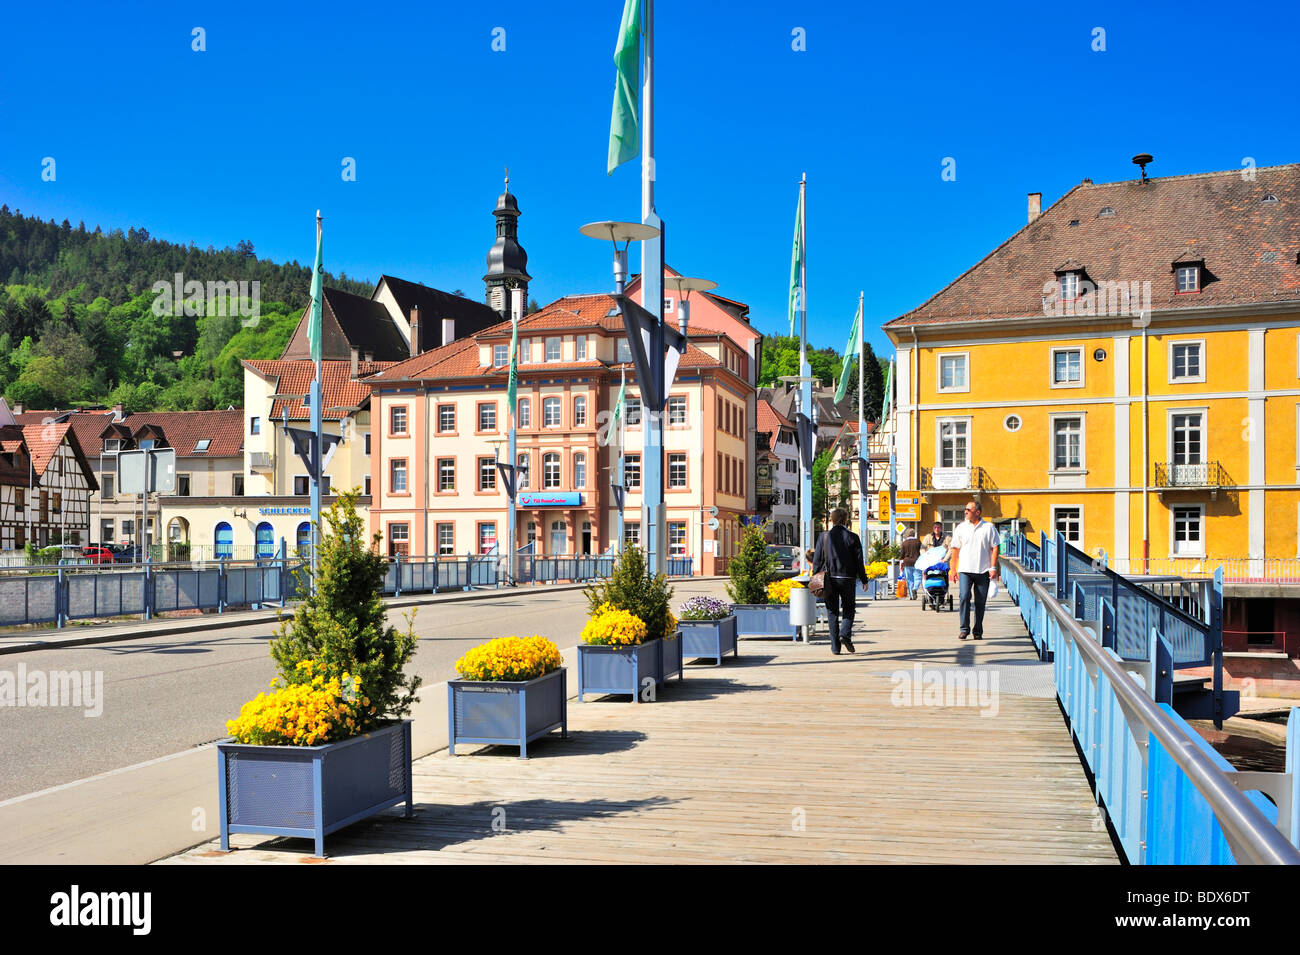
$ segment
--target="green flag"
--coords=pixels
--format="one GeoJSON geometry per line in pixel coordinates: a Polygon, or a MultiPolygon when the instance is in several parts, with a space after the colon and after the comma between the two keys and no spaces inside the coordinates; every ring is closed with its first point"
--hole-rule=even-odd
{"type": "Polygon", "coordinates": [[[802,295],[801,280],[804,261],[804,195],[801,187],[797,209],[792,252],[788,311],[790,330],[790,335],[794,336],[795,316],[802,295]]]}
{"type": "Polygon", "coordinates": [[[854,354],[861,352],[861,332],[862,308],[860,303],[854,319],[852,328],[844,354],[842,369],[834,400],[837,403],[844,399],[847,389],[851,370],[854,364],[854,354]]]}
{"type": "Polygon", "coordinates": [[[516,414],[517,374],[517,318],[512,318],[512,335],[510,349],[510,356],[507,397],[508,408],[511,414],[516,414]]]}
{"type": "Polygon", "coordinates": [[[639,154],[638,105],[640,53],[640,0],[626,0],[614,56],[617,71],[610,130],[607,174],[611,174],[618,166],[639,154]]]}
{"type": "Polygon", "coordinates": [[[893,384],[894,364],[891,358],[889,366],[885,389],[881,421],[883,427],[883,422],[887,421],[892,403],[893,384]]]}
{"type": "Polygon", "coordinates": [[[321,218],[318,210],[317,217],[317,237],[315,263],[312,275],[310,311],[307,332],[310,354],[312,361],[320,361],[322,357],[322,284],[323,272],[321,218]]]}

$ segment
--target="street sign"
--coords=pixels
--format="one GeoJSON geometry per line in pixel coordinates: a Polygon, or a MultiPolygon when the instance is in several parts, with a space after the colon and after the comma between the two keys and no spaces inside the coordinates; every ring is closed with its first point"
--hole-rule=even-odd
{"type": "Polygon", "coordinates": [[[718,507],[714,506],[710,506],[708,510],[712,517],[717,517],[719,513],[718,507]]]}
{"type": "MultiPolygon", "coordinates": [[[[895,509],[893,513],[893,519],[897,521],[912,522],[919,522],[921,518],[921,505],[920,496],[916,494],[895,494],[895,509]]],[[[881,494],[882,499],[887,499],[887,495],[881,494]]],[[[885,510],[882,509],[882,517],[885,510]]]]}
{"type": "Polygon", "coordinates": [[[716,531],[720,525],[720,521],[715,517],[707,521],[707,526],[709,530],[716,531]]]}
{"type": "Polygon", "coordinates": [[[118,469],[118,490],[124,494],[139,494],[150,493],[173,494],[176,487],[175,448],[122,451],[117,455],[118,469]]]}
{"type": "Polygon", "coordinates": [[[906,529],[906,525],[900,521],[895,525],[895,529],[898,534],[903,534],[906,529]]]}

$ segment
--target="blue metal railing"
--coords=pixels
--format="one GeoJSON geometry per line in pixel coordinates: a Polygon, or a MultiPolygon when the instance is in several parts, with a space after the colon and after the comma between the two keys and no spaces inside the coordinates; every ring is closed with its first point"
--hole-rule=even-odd
{"type": "MultiPolygon", "coordinates": [[[[1300,863],[1300,709],[1292,708],[1288,722],[1286,773],[1238,772],[1201,739],[1165,699],[1173,673],[1172,648],[1156,625],[1149,631],[1143,659],[1125,660],[1107,638],[1114,639],[1115,607],[1105,595],[1099,599],[1101,617],[1089,630],[1079,618],[1087,605],[1081,581],[1075,581],[1069,602],[1056,599],[1057,580],[1029,570],[1019,557],[1002,560],[1007,593],[1018,604],[1035,643],[1052,659],[1057,696],[1086,766],[1092,774],[1096,793],[1129,862],[1136,864],[1300,863]]],[[[1062,546],[1057,556],[1069,556],[1062,546]]]]}

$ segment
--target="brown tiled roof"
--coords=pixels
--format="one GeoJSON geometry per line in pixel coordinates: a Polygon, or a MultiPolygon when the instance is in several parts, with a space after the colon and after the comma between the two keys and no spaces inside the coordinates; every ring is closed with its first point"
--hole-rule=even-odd
{"type": "Polygon", "coordinates": [[[770,401],[761,398],[757,403],[757,420],[756,425],[757,431],[775,434],[782,428],[793,429],[794,425],[791,421],[773,407],[770,401]]]}
{"type": "MultiPolygon", "coordinates": [[[[479,365],[479,343],[509,341],[512,323],[502,322],[478,332],[472,338],[464,338],[391,366],[368,380],[375,383],[419,379],[477,377],[507,381],[508,367],[490,367],[479,365]]],[[[599,328],[612,332],[623,332],[624,325],[611,294],[566,296],[519,320],[520,338],[542,331],[599,328]]],[[[562,371],[618,369],[619,365],[608,365],[596,359],[568,362],[521,363],[518,367],[520,377],[551,374],[562,371]]],[[[690,342],[678,368],[721,367],[721,363],[690,342]]]]}
{"type": "MultiPolygon", "coordinates": [[[[358,379],[351,378],[351,361],[328,361],[322,361],[322,420],[341,420],[347,412],[332,409],[361,407],[369,399],[371,392],[369,384],[359,379],[395,366],[393,362],[358,362],[358,379]]],[[[314,363],[308,360],[278,359],[274,360],[247,360],[242,363],[265,378],[276,381],[276,394],[306,395],[315,376],[314,363]]],[[[269,417],[280,418],[287,407],[290,420],[307,420],[310,416],[310,409],[299,399],[275,399],[269,417]]]]}
{"type": "Polygon", "coordinates": [[[98,490],[98,484],[70,422],[66,421],[60,422],[49,421],[25,422],[26,414],[15,417],[20,424],[3,428],[5,441],[11,441],[17,438],[16,432],[21,428],[21,436],[31,456],[32,471],[38,483],[48,468],[60,445],[66,440],[81,468],[92,491],[98,490]]]}
{"type": "MultiPolygon", "coordinates": [[[[1300,164],[1254,169],[1254,179],[1244,180],[1242,170],[1096,184],[1081,183],[925,303],[884,325],[888,329],[918,325],[1022,317],[1044,318],[1044,287],[1066,261],[1076,260],[1090,282],[1151,282],[1153,310],[1261,304],[1300,300],[1300,164]],[[1175,295],[1174,261],[1204,260],[1206,283],[1199,294],[1175,295]],[[1271,194],[1278,202],[1261,201],[1271,194]],[[1115,214],[1099,215],[1104,208],[1115,214]]],[[[1077,324],[1078,316],[1059,319],[1077,324]]]]}
{"type": "Polygon", "coordinates": [[[22,425],[39,425],[48,420],[62,418],[71,426],[79,446],[93,456],[98,454],[106,437],[117,437],[126,441],[125,448],[130,448],[135,437],[148,430],[161,435],[167,446],[175,449],[179,458],[194,455],[194,449],[200,439],[206,438],[211,441],[208,451],[197,454],[202,457],[236,456],[242,454],[243,436],[243,413],[241,409],[138,413],[125,415],[122,421],[115,421],[112,410],[74,411],[33,411],[14,416],[22,425]]]}

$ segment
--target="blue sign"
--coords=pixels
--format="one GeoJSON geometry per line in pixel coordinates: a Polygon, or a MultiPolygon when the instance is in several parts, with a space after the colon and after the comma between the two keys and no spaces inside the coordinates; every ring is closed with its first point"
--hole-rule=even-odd
{"type": "Polygon", "coordinates": [[[582,492],[521,492],[517,497],[517,503],[523,507],[582,506],[582,492]]]}

